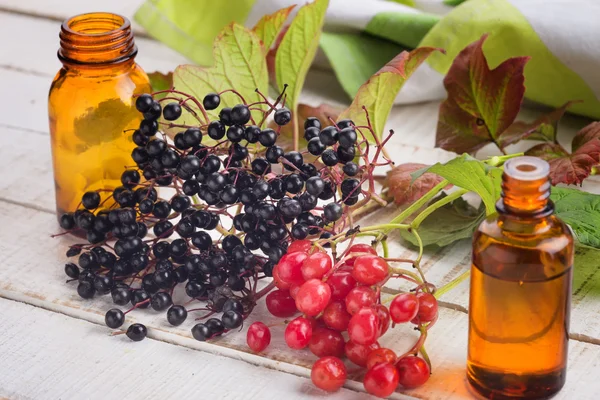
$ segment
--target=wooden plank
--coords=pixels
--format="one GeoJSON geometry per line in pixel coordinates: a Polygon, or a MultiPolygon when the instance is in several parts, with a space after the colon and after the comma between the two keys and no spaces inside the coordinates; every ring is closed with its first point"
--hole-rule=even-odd
{"type": "MultiPolygon", "coordinates": [[[[199,351],[153,339],[148,339],[141,342],[132,342],[124,336],[111,337],[106,330],[95,324],[14,301],[0,299],[0,312],[3,322],[0,326],[0,352],[2,356],[0,380],[0,397],[45,399],[72,398],[101,399],[183,398],[199,392],[204,398],[278,399],[282,398],[297,399],[322,395],[321,391],[313,387],[309,379],[234,359],[199,351]]],[[[348,389],[343,389],[329,397],[333,399],[366,399],[364,394],[348,389]]]]}

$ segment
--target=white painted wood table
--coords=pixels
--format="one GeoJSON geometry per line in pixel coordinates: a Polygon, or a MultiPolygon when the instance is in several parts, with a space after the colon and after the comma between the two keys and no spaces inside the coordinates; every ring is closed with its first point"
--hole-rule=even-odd
{"type": "MultiPolygon", "coordinates": [[[[308,351],[291,353],[283,347],[282,330],[273,329],[273,343],[262,356],[249,353],[245,345],[245,334],[229,335],[212,343],[199,343],[190,336],[191,320],[176,328],[167,325],[164,315],[141,311],[127,316],[127,322],[142,321],[149,327],[149,339],[135,343],[122,336],[112,336],[103,323],[104,313],[111,305],[107,298],[84,301],[78,297],[73,287],[64,283],[65,252],[72,238],[51,239],[50,234],[58,230],[54,214],[54,198],[48,132],[46,101],[49,85],[60,65],[57,58],[59,22],[70,15],[102,9],[131,16],[141,0],[105,0],[101,2],[85,0],[0,0],[0,85],[2,96],[0,112],[0,383],[0,398],[23,399],[121,399],[180,398],[239,399],[319,398],[327,395],[311,386],[308,368],[315,359],[308,351]]],[[[468,281],[442,297],[440,319],[428,340],[428,350],[433,362],[433,375],[426,385],[416,390],[393,394],[393,398],[454,399],[472,399],[464,378],[467,332],[468,281]]],[[[597,399],[600,391],[600,287],[600,272],[595,267],[577,278],[574,291],[568,379],[566,386],[556,399],[597,399]]],[[[449,160],[453,155],[433,147],[438,102],[394,108],[389,124],[396,131],[391,152],[397,162],[432,162],[449,160]]],[[[469,268],[469,241],[427,252],[424,268],[429,280],[439,286],[448,282],[469,268]]],[[[162,45],[147,38],[138,29],[139,63],[148,71],[167,71],[187,61],[162,45]]],[[[306,102],[316,105],[324,101],[339,103],[347,100],[330,72],[312,71],[304,95],[306,102]]],[[[383,339],[383,344],[401,350],[414,340],[414,331],[397,329],[383,339]]],[[[359,382],[349,381],[346,387],[327,397],[333,399],[368,399],[359,382]]],[[[562,124],[565,142],[587,121],[569,116],[562,124]]],[[[385,221],[393,210],[382,210],[367,219],[385,221]]],[[[397,237],[392,237],[393,251],[400,257],[409,251],[399,246],[397,237]]],[[[260,305],[254,315],[267,323],[273,320],[260,305]]],[[[591,180],[584,188],[600,192],[600,180],[591,180]]]]}

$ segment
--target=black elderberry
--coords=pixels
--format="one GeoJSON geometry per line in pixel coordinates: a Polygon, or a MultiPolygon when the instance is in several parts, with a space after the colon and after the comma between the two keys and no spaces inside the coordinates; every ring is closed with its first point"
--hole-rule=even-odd
{"type": "Polygon", "coordinates": [[[351,161],[355,158],[356,154],[356,146],[344,147],[339,146],[336,152],[336,153],[340,162],[345,163],[351,161]]]}
{"type": "Polygon", "coordinates": [[[215,140],[219,140],[223,138],[224,137],[226,132],[224,123],[220,121],[214,121],[209,124],[209,125],[207,129],[207,134],[208,132],[209,137],[215,140]]]}
{"type": "Polygon", "coordinates": [[[126,332],[126,336],[133,341],[140,341],[144,339],[147,335],[147,329],[144,324],[136,323],[129,326],[126,332]]]}
{"type": "Polygon", "coordinates": [[[140,202],[138,207],[141,214],[150,214],[153,210],[154,206],[154,202],[150,199],[145,199],[140,202]]]}
{"type": "Polygon", "coordinates": [[[230,275],[227,281],[227,286],[233,291],[242,291],[245,287],[245,281],[243,278],[236,275],[230,275]]]}
{"type": "Polygon", "coordinates": [[[155,157],[161,155],[167,148],[167,144],[164,140],[160,139],[152,139],[154,140],[150,140],[146,146],[146,150],[150,156],[155,157]]]}
{"type": "MultiPolygon", "coordinates": [[[[127,170],[122,173],[121,178],[121,182],[125,188],[131,188],[133,187],[139,183],[141,178],[139,172],[136,170],[127,170]]],[[[99,194],[98,196],[98,201],[99,199],[99,194]]]]}
{"type": "Polygon", "coordinates": [[[215,193],[208,189],[208,187],[204,185],[202,185],[200,189],[199,195],[201,199],[205,201],[208,205],[215,205],[220,202],[220,197],[218,193],[215,193]]]}
{"type": "Polygon", "coordinates": [[[290,151],[284,155],[284,157],[287,161],[293,165],[293,167],[286,163],[284,163],[285,170],[286,169],[292,171],[296,169],[299,169],[303,164],[303,158],[302,154],[296,151],[290,151]]]}
{"type": "Polygon", "coordinates": [[[151,95],[147,94],[143,94],[136,98],[135,106],[138,111],[142,113],[148,111],[153,102],[153,99],[151,95]]]}
{"type": "Polygon", "coordinates": [[[265,158],[272,164],[280,162],[279,161],[280,157],[284,156],[284,149],[279,146],[275,145],[273,146],[268,148],[265,154],[265,158]]]}
{"type": "Polygon", "coordinates": [[[318,137],[313,137],[315,138],[310,139],[307,145],[307,148],[310,154],[317,156],[321,155],[324,151],[325,151],[326,147],[321,141],[318,137]]]}
{"type": "Polygon", "coordinates": [[[160,221],[155,224],[155,225],[153,229],[154,234],[158,237],[161,238],[168,238],[173,232],[173,224],[169,221],[160,221]]]}
{"type": "Polygon", "coordinates": [[[286,191],[285,189],[283,180],[279,179],[280,178],[276,178],[269,181],[269,195],[274,199],[280,199],[284,196],[286,191]]]}
{"type": "Polygon", "coordinates": [[[327,200],[333,197],[335,192],[334,185],[330,182],[325,182],[325,185],[322,192],[321,193],[318,197],[322,200],[327,200]]]}
{"type": "Polygon", "coordinates": [[[273,241],[277,242],[283,239],[287,236],[287,232],[284,226],[283,226],[277,225],[279,226],[273,226],[269,229],[268,234],[268,238],[273,241]]]}
{"type": "Polygon", "coordinates": [[[160,186],[166,186],[170,185],[173,181],[174,177],[172,174],[167,174],[163,171],[156,179],[156,183],[160,186]]]}
{"type": "Polygon", "coordinates": [[[154,207],[152,213],[155,217],[162,219],[168,217],[171,211],[171,205],[167,202],[163,200],[158,200],[154,205],[154,207]]]}
{"type": "Polygon", "coordinates": [[[82,204],[85,208],[89,210],[93,210],[97,208],[99,206],[100,202],[100,197],[99,193],[92,191],[85,193],[82,198],[82,204]]]}
{"type": "Polygon", "coordinates": [[[291,231],[291,235],[294,239],[299,240],[305,239],[308,235],[309,230],[307,225],[301,223],[297,223],[292,227],[291,231]]]}
{"type": "Polygon", "coordinates": [[[94,221],[93,230],[99,233],[107,233],[112,229],[113,225],[110,221],[107,214],[105,213],[99,213],[96,217],[94,221]]]}
{"type": "Polygon", "coordinates": [[[157,176],[156,172],[150,167],[148,166],[149,167],[145,167],[142,174],[146,180],[151,180],[156,178],[157,176]]]}
{"type": "Polygon", "coordinates": [[[102,295],[107,294],[110,292],[113,285],[113,280],[110,276],[104,275],[106,276],[96,276],[94,280],[94,287],[97,293],[101,294],[102,295]]]}
{"type": "Polygon", "coordinates": [[[75,227],[75,219],[72,213],[66,213],[61,216],[60,221],[60,227],[66,230],[69,230],[75,227]]]}
{"type": "Polygon", "coordinates": [[[191,216],[190,218],[193,224],[198,228],[199,228],[203,229],[207,227],[211,220],[211,215],[209,212],[202,210],[198,210],[200,211],[195,211],[191,216]]]}
{"type": "Polygon", "coordinates": [[[331,146],[335,144],[338,140],[338,132],[336,127],[332,126],[328,126],[321,130],[319,134],[319,138],[322,143],[327,146],[331,146]]]}
{"type": "Polygon", "coordinates": [[[97,269],[99,266],[98,260],[96,254],[95,254],[91,252],[85,252],[80,255],[78,262],[80,267],[84,269],[97,269]]]}
{"type": "Polygon", "coordinates": [[[106,268],[111,269],[114,265],[116,261],[116,257],[113,253],[105,252],[97,258],[100,264],[106,268]]]}
{"type": "Polygon", "coordinates": [[[197,248],[200,250],[208,250],[211,248],[212,244],[212,239],[208,233],[203,231],[199,231],[201,232],[197,232],[192,235],[192,244],[197,248]]]}
{"type": "Polygon", "coordinates": [[[328,166],[334,166],[338,163],[339,159],[337,154],[335,150],[331,149],[327,149],[322,153],[321,158],[324,164],[328,166]]]}
{"type": "Polygon", "coordinates": [[[210,274],[209,281],[214,287],[218,287],[223,285],[226,283],[227,277],[228,279],[227,274],[223,271],[217,271],[217,272],[210,274]]]}
{"type": "Polygon", "coordinates": [[[274,267],[274,263],[270,261],[268,261],[263,265],[262,270],[265,275],[266,276],[270,277],[272,276],[272,272],[274,267]]]}
{"type": "Polygon", "coordinates": [[[325,219],[333,222],[338,220],[341,218],[343,211],[342,207],[339,204],[335,203],[330,203],[325,206],[323,210],[325,219]]]}
{"type": "Polygon", "coordinates": [[[258,137],[259,141],[262,145],[266,147],[270,147],[274,145],[276,143],[277,137],[277,133],[272,129],[269,128],[262,130],[258,137]]]}
{"type": "Polygon", "coordinates": [[[301,206],[303,212],[304,211],[309,211],[313,209],[317,206],[318,201],[317,197],[307,192],[300,194],[297,198],[301,206]]]}
{"type": "Polygon", "coordinates": [[[125,318],[125,317],[124,313],[120,310],[115,308],[107,311],[105,315],[105,323],[108,327],[112,329],[116,329],[122,326],[124,322],[125,318]]]}
{"type": "Polygon", "coordinates": [[[245,105],[241,104],[238,104],[231,109],[231,120],[233,124],[243,125],[249,122],[251,116],[249,108],[245,105]]]}
{"type": "Polygon", "coordinates": [[[282,126],[286,125],[290,122],[292,117],[291,113],[289,109],[285,107],[276,110],[274,114],[274,120],[277,125],[282,126]]]}
{"type": "Polygon", "coordinates": [[[342,181],[340,188],[343,196],[345,197],[348,195],[357,195],[360,191],[361,190],[356,191],[358,187],[359,189],[360,183],[357,179],[351,178],[347,178],[342,181]]]}
{"type": "Polygon", "coordinates": [[[221,335],[225,329],[222,323],[219,319],[215,318],[210,318],[205,323],[211,333],[211,336],[217,335],[221,335]]]}
{"type": "Polygon", "coordinates": [[[301,166],[300,170],[302,171],[302,175],[306,180],[310,177],[319,175],[319,172],[314,164],[308,163],[306,163],[301,166]]]}
{"type": "Polygon", "coordinates": [[[239,143],[235,143],[230,149],[230,157],[233,162],[229,163],[225,162],[226,165],[229,165],[229,167],[235,167],[239,168],[243,165],[240,163],[235,163],[235,162],[243,160],[248,157],[248,149],[244,146],[240,145],[239,143]]]}
{"type": "Polygon", "coordinates": [[[261,179],[256,182],[253,187],[253,193],[256,195],[257,199],[261,200],[265,198],[269,195],[269,185],[266,181],[261,179]]]}
{"type": "Polygon", "coordinates": [[[167,149],[161,156],[161,162],[164,168],[175,168],[179,165],[180,161],[180,157],[178,153],[177,152],[170,149],[167,149]]]}
{"type": "Polygon", "coordinates": [[[288,192],[295,194],[300,192],[304,187],[304,181],[300,175],[300,174],[293,173],[285,177],[285,190],[288,192]]]}
{"type": "Polygon", "coordinates": [[[306,129],[304,133],[304,137],[306,141],[309,141],[314,138],[318,138],[320,132],[319,128],[315,127],[310,127],[306,129]]]}
{"type": "Polygon", "coordinates": [[[233,124],[232,119],[232,109],[228,107],[222,108],[219,114],[219,119],[224,125],[229,126],[233,124]]]}
{"type": "Polygon", "coordinates": [[[159,287],[155,281],[155,273],[151,272],[153,273],[147,273],[142,279],[141,288],[149,294],[152,295],[158,292],[160,288],[159,287]]]}
{"type": "Polygon", "coordinates": [[[241,326],[243,322],[243,318],[241,314],[232,310],[230,310],[223,313],[221,319],[223,326],[227,329],[235,329],[241,326]]]}
{"type": "Polygon", "coordinates": [[[351,196],[345,197],[343,201],[345,205],[351,206],[357,203],[359,198],[359,196],[358,195],[355,195],[351,196]]]}
{"type": "Polygon", "coordinates": [[[143,113],[143,116],[145,120],[156,120],[161,117],[162,112],[162,108],[159,102],[153,101],[150,105],[148,109],[143,113]]]}
{"type": "Polygon", "coordinates": [[[156,134],[158,130],[158,122],[155,120],[142,120],[140,123],[139,129],[140,133],[147,137],[150,137],[156,134]]]}
{"type": "Polygon", "coordinates": [[[255,143],[259,141],[259,136],[261,132],[260,128],[258,126],[250,125],[245,128],[245,136],[246,140],[250,143],[255,143]]]}
{"type": "Polygon", "coordinates": [[[186,320],[187,316],[187,311],[184,306],[179,305],[171,306],[167,312],[167,319],[170,324],[174,326],[180,325],[186,320]]]}
{"type": "Polygon", "coordinates": [[[163,311],[172,305],[172,299],[170,294],[166,292],[156,292],[151,298],[150,304],[152,309],[156,311],[163,311]]]}
{"type": "Polygon", "coordinates": [[[316,127],[314,128],[320,129],[321,127],[321,123],[319,119],[315,117],[310,117],[306,119],[304,123],[304,128],[305,130],[311,127],[316,127]]]}
{"type": "Polygon", "coordinates": [[[339,133],[339,137],[338,138],[340,146],[345,147],[350,147],[354,145],[356,143],[357,137],[356,131],[352,128],[351,127],[347,127],[342,129],[339,133]]]}
{"type": "Polygon", "coordinates": [[[256,158],[251,162],[252,172],[253,172],[258,175],[263,175],[269,173],[271,170],[271,166],[269,162],[265,159],[263,158],[256,158]]]}
{"type": "Polygon", "coordinates": [[[260,235],[256,232],[248,232],[245,236],[244,240],[244,244],[248,249],[253,250],[257,250],[260,246],[261,239],[260,235]]]}
{"type": "Polygon", "coordinates": [[[212,334],[211,329],[210,331],[209,327],[202,323],[198,323],[193,327],[191,331],[194,338],[199,341],[206,341],[206,340],[211,338],[212,334]]]}
{"type": "Polygon", "coordinates": [[[207,293],[207,289],[206,289],[205,285],[200,282],[190,280],[187,284],[186,283],[185,289],[187,296],[192,297],[190,298],[206,297],[207,293]]]}
{"type": "Polygon", "coordinates": [[[94,219],[94,215],[90,212],[86,210],[78,210],[75,214],[75,221],[78,227],[84,230],[89,230],[93,228],[94,219]]]}
{"type": "Polygon", "coordinates": [[[191,203],[191,201],[189,197],[180,195],[176,195],[171,199],[170,204],[173,210],[177,212],[181,212],[185,210],[190,207],[191,203]]]}
{"type": "Polygon", "coordinates": [[[317,176],[313,176],[315,177],[311,177],[306,180],[306,191],[312,195],[314,196],[318,196],[322,193],[325,188],[325,183],[322,178],[321,178],[317,176]]]}
{"type": "Polygon", "coordinates": [[[188,180],[183,183],[182,188],[183,193],[188,196],[193,196],[197,194],[200,188],[200,184],[197,181],[193,180],[188,180]]]}
{"type": "Polygon", "coordinates": [[[172,121],[176,120],[180,117],[182,113],[182,109],[179,103],[173,102],[166,105],[163,110],[163,117],[164,115],[165,120],[172,121]]]}
{"type": "Polygon", "coordinates": [[[111,296],[114,303],[118,305],[124,305],[128,304],[131,300],[131,290],[127,287],[116,287],[111,290],[111,296]]]}
{"type": "Polygon", "coordinates": [[[253,204],[257,202],[258,201],[257,197],[251,189],[245,189],[240,192],[239,200],[245,205],[252,204],[253,204]]]}
{"type": "Polygon", "coordinates": [[[158,271],[172,271],[173,269],[173,265],[171,261],[169,260],[164,260],[164,259],[158,261],[155,268],[157,272],[158,271]]]}
{"type": "Polygon", "coordinates": [[[241,302],[237,300],[233,299],[227,299],[223,305],[223,309],[222,310],[223,312],[232,311],[242,314],[244,313],[244,308],[241,302]]]}
{"type": "Polygon", "coordinates": [[[236,246],[241,245],[242,245],[242,242],[237,236],[233,235],[228,235],[223,238],[223,239],[221,244],[223,249],[226,253],[231,254],[236,246]]]}
{"type": "Polygon", "coordinates": [[[227,134],[226,132],[227,138],[228,140],[234,143],[237,143],[241,141],[244,137],[244,127],[240,125],[233,125],[227,129],[227,134]]]}
{"type": "Polygon", "coordinates": [[[348,176],[355,176],[358,174],[359,170],[359,166],[355,163],[351,161],[350,161],[345,164],[343,168],[343,172],[348,176]]]}
{"type": "Polygon", "coordinates": [[[195,232],[195,228],[193,224],[189,218],[182,218],[177,224],[176,231],[180,236],[184,238],[188,238],[192,236],[195,232]]]}
{"type": "Polygon", "coordinates": [[[204,97],[203,101],[203,105],[206,111],[207,110],[213,110],[219,107],[220,103],[220,97],[218,94],[214,93],[209,93],[204,97]]]}
{"type": "Polygon", "coordinates": [[[180,257],[186,254],[188,250],[188,246],[186,241],[183,239],[176,239],[171,242],[170,247],[170,254],[175,257],[180,257]]]}
{"type": "Polygon", "coordinates": [[[140,221],[140,222],[137,223],[137,237],[142,239],[145,238],[148,232],[148,228],[145,223],[144,223],[140,221]]]}
{"type": "Polygon", "coordinates": [[[142,309],[148,308],[149,304],[150,295],[144,290],[142,289],[136,289],[132,291],[131,302],[133,306],[137,306],[137,308],[144,308],[142,309]]]}
{"type": "Polygon", "coordinates": [[[92,299],[95,293],[95,288],[93,282],[88,280],[84,280],[86,281],[80,281],[80,282],[77,287],[77,291],[79,295],[79,296],[85,299],[92,299]]]}
{"type": "Polygon", "coordinates": [[[338,122],[337,121],[337,125],[339,129],[343,129],[354,126],[354,122],[352,120],[348,119],[345,119],[338,122]]]}
{"type": "Polygon", "coordinates": [[[79,277],[80,271],[76,264],[72,263],[66,263],[64,269],[66,275],[71,278],[76,279],[79,277]]]}
{"type": "Polygon", "coordinates": [[[207,185],[209,190],[216,193],[216,192],[220,192],[225,186],[227,182],[225,178],[221,173],[215,172],[214,172],[207,177],[206,181],[206,185],[207,185]]]}
{"type": "Polygon", "coordinates": [[[134,143],[138,146],[145,146],[149,140],[148,137],[141,133],[139,129],[135,130],[132,136],[132,139],[134,143]]]}
{"type": "Polygon", "coordinates": [[[185,150],[191,147],[192,146],[188,146],[184,138],[184,134],[185,133],[181,132],[175,135],[173,139],[176,148],[180,150],[185,150]]]}
{"type": "Polygon", "coordinates": [[[286,251],[280,247],[275,247],[270,250],[269,250],[268,254],[269,260],[275,263],[280,262],[278,261],[282,258],[286,251]]]}
{"type": "Polygon", "coordinates": [[[298,216],[303,211],[301,204],[298,200],[285,197],[280,200],[277,207],[280,213],[285,217],[290,217],[294,218],[298,216]]]}

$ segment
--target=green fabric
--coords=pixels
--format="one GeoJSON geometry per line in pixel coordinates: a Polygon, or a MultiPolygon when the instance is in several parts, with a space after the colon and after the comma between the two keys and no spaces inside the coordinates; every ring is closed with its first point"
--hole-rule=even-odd
{"type": "Polygon", "coordinates": [[[386,63],[403,50],[403,46],[387,41],[381,40],[367,34],[337,33],[323,32],[320,41],[320,45],[330,62],[338,79],[346,93],[351,97],[355,95],[361,85],[365,82],[386,63]]]}
{"type": "Polygon", "coordinates": [[[419,45],[445,48],[447,55],[433,54],[426,62],[443,75],[447,72],[455,56],[467,45],[477,40],[485,33],[490,33],[484,45],[484,52],[492,69],[507,58],[518,56],[532,56],[525,69],[526,98],[547,105],[558,107],[571,100],[583,100],[583,102],[570,106],[569,111],[594,118],[600,118],[600,103],[590,88],[582,78],[567,67],[549,51],[525,18],[517,9],[505,0],[470,0],[455,8],[430,30],[419,45]]]}
{"type": "Polygon", "coordinates": [[[375,36],[383,38],[411,48],[417,47],[421,41],[433,26],[440,20],[439,16],[423,13],[415,14],[391,12],[383,12],[375,15],[369,22],[365,29],[366,32],[375,36]]]}
{"type": "Polygon", "coordinates": [[[233,7],[230,0],[218,0],[214,1],[196,0],[147,0],[138,10],[134,17],[135,21],[144,27],[152,36],[168,45],[196,63],[203,65],[211,65],[213,60],[212,51],[212,43],[217,34],[228,24],[234,21],[243,24],[256,0],[235,0],[235,6],[233,7]]]}

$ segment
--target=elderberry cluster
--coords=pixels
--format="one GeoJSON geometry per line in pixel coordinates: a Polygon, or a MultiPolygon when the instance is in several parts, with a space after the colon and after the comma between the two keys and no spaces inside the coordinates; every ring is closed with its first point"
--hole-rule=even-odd
{"type": "MultiPolygon", "coordinates": [[[[368,170],[353,161],[357,155],[357,135],[352,120],[343,120],[332,126],[322,127],[319,118],[308,118],[304,123],[304,137],[308,142],[307,151],[285,151],[277,142],[281,128],[293,118],[289,109],[265,101],[251,106],[244,104],[221,108],[217,119],[207,121],[208,111],[217,110],[222,102],[219,94],[209,93],[201,103],[193,97],[172,90],[160,101],[145,93],[136,99],[136,107],[145,117],[131,137],[136,146],[130,155],[137,166],[123,172],[120,186],[111,191],[88,192],[82,197],[80,210],[62,215],[60,222],[63,229],[84,232],[89,243],[72,246],[66,254],[70,257],[79,256],[78,262],[65,264],[65,273],[78,282],[77,291],[85,299],[110,293],[116,305],[167,311],[167,320],[173,325],[181,325],[186,319],[193,301],[204,301],[209,314],[223,313],[220,318],[213,318],[192,327],[192,335],[199,340],[204,340],[241,326],[260,296],[256,291],[256,281],[272,274],[273,268],[286,252],[291,241],[309,238],[327,238],[344,228],[344,215],[361,197],[361,178],[368,170]],[[260,127],[252,116],[257,104],[268,107],[267,111],[257,110],[262,122],[272,113],[276,129],[260,127]],[[184,287],[188,300],[174,306],[173,293],[178,284],[184,287]],[[184,112],[200,121],[196,126],[177,124],[184,112]],[[182,128],[170,141],[160,128],[182,128]]],[[[115,307],[107,312],[105,320],[109,327],[116,329],[124,323],[126,313],[115,307]]],[[[132,324],[126,334],[134,341],[146,337],[146,328],[140,324],[132,324]]]]}

